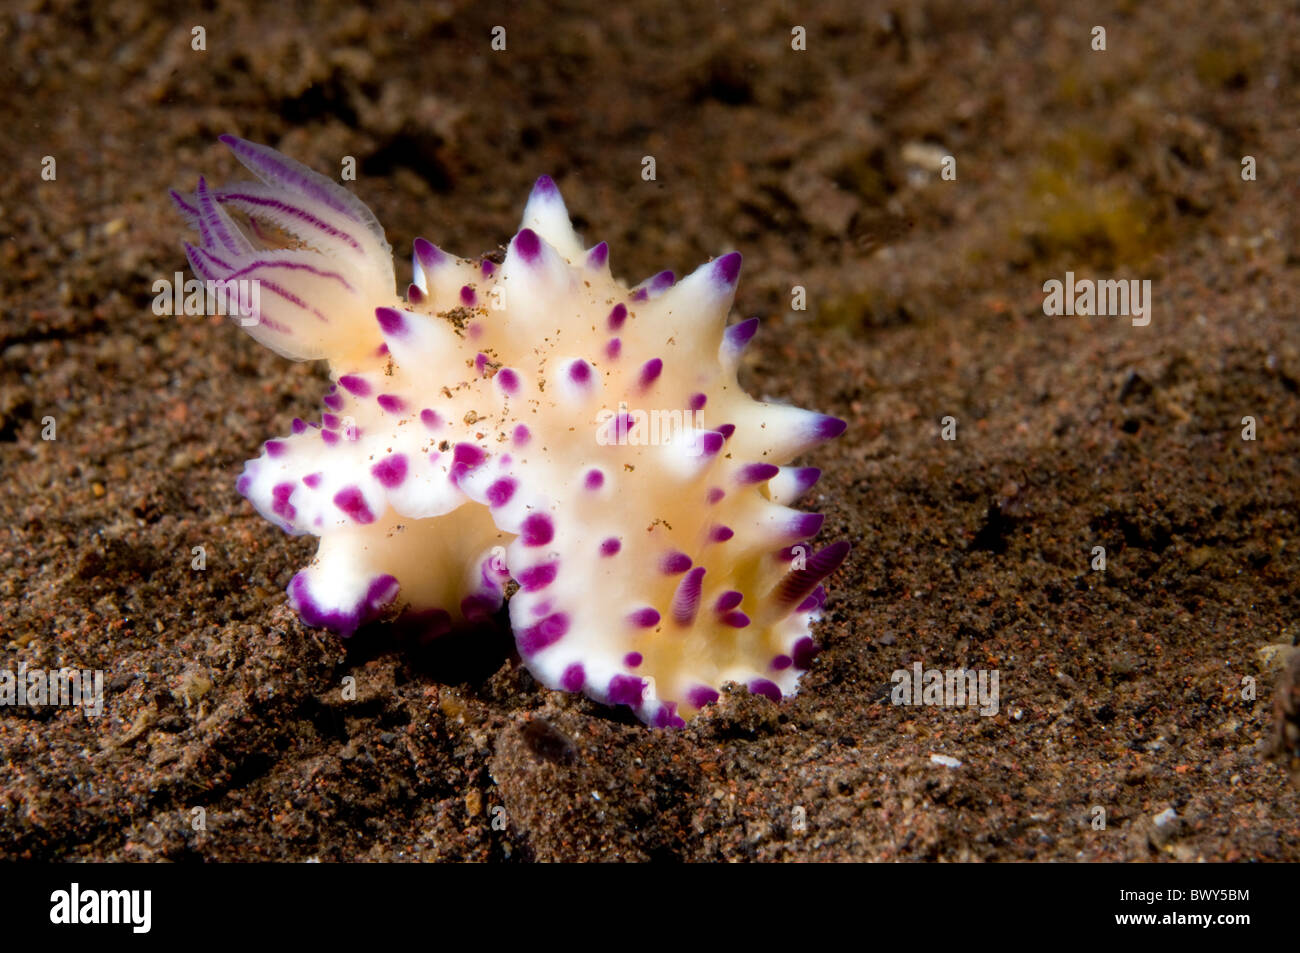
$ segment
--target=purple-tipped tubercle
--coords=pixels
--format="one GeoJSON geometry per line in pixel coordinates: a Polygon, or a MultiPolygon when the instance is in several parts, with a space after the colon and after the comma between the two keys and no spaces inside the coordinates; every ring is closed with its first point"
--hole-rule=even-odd
{"type": "Polygon", "coordinates": [[[674,550],[662,555],[660,562],[660,571],[666,575],[677,575],[687,572],[693,565],[692,559],[685,553],[674,550]]]}
{"type": "Polygon", "coordinates": [[[526,264],[535,264],[540,260],[541,252],[541,245],[539,237],[532,229],[524,228],[517,233],[514,239],[513,244],[521,259],[526,264]]]}
{"type": "Polygon", "coordinates": [[[661,358],[656,357],[649,360],[643,365],[639,374],[638,385],[642,390],[649,388],[659,377],[663,369],[663,362],[661,358]]]}
{"type": "Polygon", "coordinates": [[[718,258],[712,264],[712,274],[721,284],[728,286],[734,286],[738,281],[743,256],[738,252],[732,252],[718,258]]]}
{"type": "Polygon", "coordinates": [[[448,260],[448,256],[432,243],[423,238],[416,238],[414,242],[414,254],[422,268],[427,272],[438,267],[448,260]]]}
{"type": "Polygon", "coordinates": [[[733,325],[729,326],[724,333],[724,340],[727,347],[732,353],[738,353],[746,347],[757,331],[759,322],[757,318],[751,318],[733,325]]]}
{"type": "Polygon", "coordinates": [[[738,473],[737,482],[741,484],[756,484],[765,482],[776,476],[779,472],[779,467],[771,464],[761,463],[747,464],[738,473]]]}

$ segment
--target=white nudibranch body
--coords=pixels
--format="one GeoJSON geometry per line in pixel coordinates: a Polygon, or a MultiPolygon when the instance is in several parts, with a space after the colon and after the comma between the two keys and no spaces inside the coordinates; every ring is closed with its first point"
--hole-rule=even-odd
{"type": "Polygon", "coordinates": [[[740,268],[740,254],[725,254],[678,282],[666,271],[631,289],[611,276],[605,243],[584,248],[552,180],[539,178],[502,262],[459,260],[418,239],[406,302],[397,299],[390,249],[373,214],[346,190],[271,149],[227,136],[222,139],[262,182],[172,197],[199,230],[201,245],[185,247],[201,280],[258,279],[261,309],[248,333],[287,358],[328,360],[333,381],[319,423],[293,422],[292,435],[267,442],[236,484],[263,516],[289,533],[319,536],[318,557],[289,584],[289,599],[304,621],[348,635],[370,620],[402,616],[436,633],[498,611],[508,580],[519,584],[508,610],[523,663],[544,685],[631,707],[648,725],[681,725],[734,680],[776,700],[793,693],[816,652],[810,630],[826,597],[821,583],[846,557],[847,543],[811,548],[823,517],[789,507],[819,478],[817,469],[788,465],[795,457],[845,428],[837,418],[750,398],[736,383],[739,358],[758,322],[726,325],[740,268]]]}

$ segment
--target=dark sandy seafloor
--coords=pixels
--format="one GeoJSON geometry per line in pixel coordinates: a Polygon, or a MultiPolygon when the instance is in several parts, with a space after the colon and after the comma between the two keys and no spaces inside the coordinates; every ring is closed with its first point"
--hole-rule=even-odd
{"type": "Polygon", "coordinates": [[[1300,451],[1300,20],[1292,4],[1136,2],[1095,7],[991,1],[801,5],[765,1],[683,9],[652,4],[277,3],[260,11],[222,2],[179,16],[166,3],[8,3],[0,15],[4,84],[0,146],[0,668],[103,668],[109,686],[102,718],[67,709],[0,709],[0,857],[75,860],[1300,860],[1300,789],[1289,774],[1296,747],[1300,451]],[[779,705],[737,689],[682,731],[649,731],[621,712],[541,688],[521,666],[505,631],[476,631],[414,651],[379,628],[345,642],[297,621],[283,590],[315,548],[265,523],[233,489],[242,462],[320,404],[325,367],[286,362],[220,319],[155,316],[152,283],[187,267],[166,190],[243,177],[216,137],[227,132],[270,144],[328,174],[356,157],[355,191],[384,223],[405,283],[417,234],[465,256],[493,251],[512,234],[534,178],[554,175],[587,241],[608,240],[615,273],[631,282],[738,248],[746,256],[735,312],[764,318],[742,378],[751,392],[845,417],[845,436],[807,456],[825,475],[808,502],[828,515],[821,538],[853,542],[818,630],[824,649],[797,696],[779,705]],[[891,672],[917,663],[998,671],[1000,712],[891,705],[891,672]],[[1066,274],[1152,280],[1153,320],[1043,314],[1043,283],[1066,274]],[[507,50],[491,50],[492,26],[506,26],[507,50]],[[806,27],[807,50],[791,50],[792,27],[806,27]],[[807,310],[791,310],[792,287],[806,288],[807,310]],[[1106,27],[1106,51],[1091,49],[1093,26],[1106,27]],[[645,155],[656,157],[656,181],[640,178],[645,155]]]}

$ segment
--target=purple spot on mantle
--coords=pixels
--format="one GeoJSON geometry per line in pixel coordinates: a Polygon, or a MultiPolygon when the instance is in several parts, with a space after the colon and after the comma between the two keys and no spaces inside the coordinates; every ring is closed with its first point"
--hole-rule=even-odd
{"type": "Polygon", "coordinates": [[[510,368],[501,368],[496,375],[496,382],[507,394],[516,394],[520,386],[520,379],[516,371],[510,368]]]}
{"type": "Polygon", "coordinates": [[[520,424],[515,427],[513,434],[513,441],[515,445],[521,447],[527,444],[530,438],[530,431],[526,425],[520,424]]]}
{"type": "Polygon", "coordinates": [[[294,417],[291,426],[291,432],[295,435],[302,434],[307,428],[307,424],[299,418],[294,417]]]}
{"type": "Polygon", "coordinates": [[[607,243],[602,241],[591,249],[589,251],[587,255],[587,265],[594,269],[598,269],[604,266],[608,257],[608,247],[607,243]]]}
{"type": "Polygon", "coordinates": [[[322,415],[322,422],[324,427],[332,430],[337,429],[340,423],[340,419],[337,415],[330,413],[326,413],[322,415]]]}
{"type": "Polygon", "coordinates": [[[663,368],[663,361],[659,358],[653,358],[646,362],[641,369],[639,377],[639,386],[644,389],[649,387],[657,380],[661,373],[663,368]]]}
{"type": "Polygon", "coordinates": [[[632,625],[641,628],[651,628],[659,624],[661,616],[659,612],[650,606],[636,610],[629,614],[628,618],[632,625]]]}
{"type": "Polygon", "coordinates": [[[722,448],[725,442],[722,434],[714,431],[708,431],[695,438],[698,440],[701,453],[706,456],[711,456],[717,454],[722,448]]]}
{"type": "Polygon", "coordinates": [[[774,657],[769,666],[775,671],[781,671],[790,667],[793,663],[792,657],[782,654],[774,657]]]}
{"type": "Polygon", "coordinates": [[[630,652],[625,655],[623,661],[624,665],[629,668],[637,668],[642,664],[643,660],[642,654],[638,652],[630,652]]]}
{"type": "Polygon", "coordinates": [[[282,442],[277,440],[269,440],[264,444],[264,449],[268,457],[275,458],[282,456],[286,449],[286,445],[282,442]]]}
{"type": "Polygon", "coordinates": [[[619,539],[615,537],[609,537],[602,541],[600,548],[601,555],[605,557],[616,555],[621,550],[621,543],[619,539]]]}
{"type": "Polygon", "coordinates": [[[405,409],[406,405],[403,399],[394,395],[385,394],[377,396],[377,401],[380,407],[387,412],[392,413],[402,413],[405,409]]]}
{"type": "Polygon", "coordinates": [[[333,498],[334,504],[346,515],[361,524],[368,524],[374,522],[375,517],[368,507],[364,496],[359,488],[355,486],[349,486],[339,491],[333,498]]]}
{"type": "Polygon", "coordinates": [[[636,676],[624,675],[617,675],[610,679],[608,687],[608,698],[610,704],[621,704],[636,707],[641,704],[645,685],[644,680],[636,676]]]}
{"type": "Polygon", "coordinates": [[[606,346],[605,352],[608,358],[612,360],[619,358],[621,351],[621,340],[616,337],[610,339],[606,346]]]}
{"type": "Polygon", "coordinates": [[[725,439],[729,439],[735,433],[735,425],[728,423],[719,426],[717,430],[725,439]]]}
{"type": "Polygon", "coordinates": [[[680,728],[685,726],[685,721],[676,714],[677,703],[670,701],[661,702],[661,706],[655,713],[652,719],[652,725],[657,728],[680,728]]]}
{"type": "Polygon", "coordinates": [[[723,624],[735,628],[744,628],[748,626],[751,620],[745,613],[738,611],[733,611],[725,614],[721,620],[723,624]]]}
{"type": "Polygon", "coordinates": [[[359,397],[367,397],[371,392],[371,386],[366,380],[356,375],[345,375],[339,378],[339,384],[351,393],[359,397]]]}
{"type": "Polygon", "coordinates": [[[528,228],[524,228],[517,233],[513,243],[521,258],[527,264],[535,264],[540,257],[541,251],[540,240],[534,231],[528,228]]]}
{"type": "Polygon", "coordinates": [[[699,685],[688,690],[686,698],[689,704],[693,707],[699,709],[716,702],[720,697],[717,691],[707,686],[699,685]]]}
{"type": "Polygon", "coordinates": [[[586,679],[584,667],[579,663],[575,663],[568,666],[564,671],[561,677],[561,685],[564,690],[571,692],[581,691],[585,684],[586,679]]]}
{"type": "Polygon", "coordinates": [[[481,465],[487,459],[484,451],[474,444],[462,442],[455,445],[453,455],[454,463],[464,465],[468,470],[481,465]]]}
{"type": "Polygon", "coordinates": [[[627,318],[628,312],[625,304],[619,303],[613,307],[608,317],[608,326],[610,330],[615,331],[619,330],[627,318]]]}
{"type": "Polygon", "coordinates": [[[449,478],[452,483],[459,485],[459,480],[465,476],[468,472],[483,464],[486,459],[486,455],[482,449],[473,444],[461,442],[455,445],[453,452],[453,461],[449,470],[449,478]]]}
{"type": "Polygon", "coordinates": [[[568,372],[569,378],[576,384],[585,386],[590,383],[591,377],[591,366],[584,360],[580,359],[576,359],[569,365],[568,372]]]}
{"type": "Polygon", "coordinates": [[[781,689],[770,680],[759,678],[750,681],[748,685],[750,693],[764,696],[775,702],[780,702],[782,697],[781,689]]]}
{"type": "Polygon", "coordinates": [[[422,422],[428,429],[435,429],[439,427],[441,423],[441,418],[435,411],[427,408],[421,411],[420,416],[422,422]]]}
{"type": "Polygon", "coordinates": [[[543,589],[550,585],[556,578],[558,571],[558,564],[554,562],[533,566],[521,571],[518,576],[518,582],[523,591],[535,591],[543,589]]]}
{"type": "Polygon", "coordinates": [[[716,504],[724,498],[726,492],[719,488],[710,488],[706,496],[707,503],[712,504],[716,504]]]}
{"type": "Polygon", "coordinates": [[[796,642],[791,652],[794,665],[797,669],[806,670],[811,668],[813,661],[820,651],[811,638],[803,637],[796,642]]]}
{"type": "Polygon", "coordinates": [[[372,466],[371,472],[381,485],[391,489],[401,485],[407,475],[408,465],[406,457],[402,454],[394,454],[372,466]]]}
{"type": "Polygon", "coordinates": [[[707,403],[707,396],[703,393],[694,393],[688,399],[688,405],[690,410],[695,411],[701,410],[707,403]]]}
{"type": "Polygon", "coordinates": [[[668,552],[660,560],[660,571],[667,575],[676,575],[687,572],[694,563],[688,555],[680,551],[673,550],[668,552]]]}
{"type": "Polygon", "coordinates": [[[498,507],[506,505],[513,496],[517,485],[512,478],[502,478],[490,485],[485,493],[490,507],[498,507]]]}
{"type": "Polygon", "coordinates": [[[460,290],[459,295],[461,303],[465,306],[472,307],[475,305],[477,298],[474,288],[468,285],[464,285],[460,290]]]}
{"type": "Polygon", "coordinates": [[[390,575],[381,575],[372,580],[363,598],[351,609],[324,610],[312,596],[306,572],[299,572],[293,578],[288,588],[289,602],[307,625],[330,628],[344,636],[350,635],[363,623],[377,616],[380,610],[395,599],[400,587],[396,578],[390,575]]]}
{"type": "Polygon", "coordinates": [[[339,410],[343,405],[343,400],[342,396],[335,393],[329,393],[323,399],[323,404],[332,410],[339,410]]]}
{"type": "Polygon", "coordinates": [[[554,531],[551,519],[544,514],[536,513],[530,515],[523,520],[521,527],[521,536],[525,546],[538,546],[547,544],[553,539],[554,531]]]}
{"type": "Polygon", "coordinates": [[[715,610],[719,612],[727,612],[737,607],[743,600],[743,594],[735,590],[729,590],[722,593],[717,600],[715,604],[715,610]]]}
{"type": "Polygon", "coordinates": [[[296,514],[295,508],[290,504],[289,499],[295,487],[293,483],[278,483],[272,490],[272,511],[287,521],[292,521],[296,514]]]}
{"type": "Polygon", "coordinates": [[[321,439],[328,445],[332,446],[338,443],[339,437],[337,433],[331,430],[321,430],[321,439]]]}
{"type": "Polygon", "coordinates": [[[623,412],[612,419],[607,426],[615,443],[620,446],[628,444],[628,438],[636,423],[634,416],[629,412],[623,412]]]}
{"type": "Polygon", "coordinates": [[[593,468],[586,473],[584,481],[584,485],[587,490],[592,491],[599,490],[604,483],[604,475],[601,470],[593,468]]]}
{"type": "Polygon", "coordinates": [[[322,480],[323,474],[319,472],[302,477],[302,482],[310,488],[314,489],[318,488],[322,480]]]}
{"type": "Polygon", "coordinates": [[[569,626],[569,618],[562,613],[556,613],[525,629],[519,634],[518,645],[521,654],[528,655],[536,653],[560,640],[567,633],[569,626]]]}
{"type": "Polygon", "coordinates": [[[734,531],[729,527],[720,524],[713,527],[710,533],[710,540],[714,542],[724,542],[731,539],[734,535],[734,531]]]}

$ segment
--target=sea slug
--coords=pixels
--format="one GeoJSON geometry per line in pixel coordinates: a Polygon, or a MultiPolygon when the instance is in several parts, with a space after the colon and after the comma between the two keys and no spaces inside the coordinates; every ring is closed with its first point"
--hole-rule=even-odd
{"type": "Polygon", "coordinates": [[[256,280],[260,309],[244,330],[286,358],[328,360],[331,380],[319,421],[294,420],[291,435],[267,441],[259,457],[248,462],[236,485],[264,517],[289,533],[319,536],[318,557],[292,579],[287,595],[305,623],[349,635],[369,620],[401,616],[438,631],[491,616],[514,580],[508,611],[521,659],[543,685],[630,707],[648,725],[677,727],[715,699],[730,680],[775,700],[791,694],[817,651],[810,631],[826,598],[822,582],[847,556],[847,542],[812,548],[823,518],[790,506],[819,479],[818,469],[789,465],[798,455],[843,432],[844,421],[798,408],[751,399],[736,382],[741,353],[756,331],[757,318],[726,326],[742,262],[738,252],[722,255],[679,281],[665,271],[632,288],[612,277],[606,244],[584,247],[551,178],[539,178],[501,261],[456,259],[423,239],[415,241],[413,278],[404,301],[397,296],[391,250],[372,211],[341,186],[269,148],[225,135],[222,140],[260,181],[172,196],[200,236],[185,248],[195,276],[205,281],[256,280]]]}

